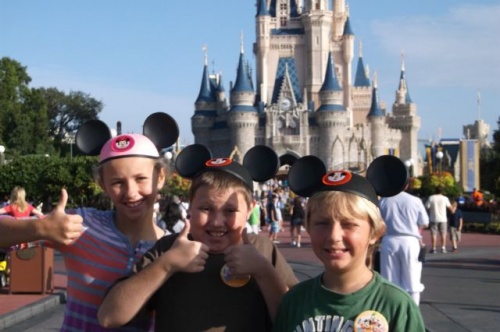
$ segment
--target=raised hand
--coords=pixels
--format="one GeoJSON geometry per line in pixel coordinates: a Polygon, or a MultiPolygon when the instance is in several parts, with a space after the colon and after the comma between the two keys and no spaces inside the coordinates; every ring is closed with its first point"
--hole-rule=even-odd
{"type": "Polygon", "coordinates": [[[242,244],[238,244],[230,246],[224,251],[226,264],[234,274],[241,275],[253,275],[258,274],[262,264],[267,264],[266,258],[260,254],[250,241],[245,227],[242,233],[242,244]]]}
{"type": "Polygon", "coordinates": [[[66,203],[67,205],[68,195],[66,189],[61,189],[61,196],[58,203],[51,213],[44,218],[38,220],[41,226],[39,230],[41,239],[50,241],[56,243],[67,245],[74,243],[81,235],[84,231],[83,222],[83,218],[79,215],[69,215],[65,213],[66,203]]]}
{"type": "Polygon", "coordinates": [[[183,272],[194,273],[203,271],[208,255],[209,247],[203,243],[189,240],[188,236],[190,229],[190,222],[188,218],[185,222],[185,227],[179,234],[171,249],[167,251],[167,253],[161,257],[166,260],[166,269],[175,272],[183,272]]]}

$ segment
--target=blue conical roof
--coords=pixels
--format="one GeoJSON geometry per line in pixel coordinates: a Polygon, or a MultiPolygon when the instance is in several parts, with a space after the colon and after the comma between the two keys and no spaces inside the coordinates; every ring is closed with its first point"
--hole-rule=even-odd
{"type": "Polygon", "coordinates": [[[320,90],[321,91],[342,91],[342,88],[341,88],[336,76],[334,68],[333,57],[332,53],[330,52],[328,57],[328,61],[327,66],[324,82],[320,90]]]}
{"type": "Polygon", "coordinates": [[[405,101],[407,104],[412,103],[412,100],[410,96],[409,91],[408,85],[406,81],[405,72],[404,67],[401,71],[400,78],[400,82],[399,89],[402,89],[402,85],[404,81],[404,83],[406,88],[406,92],[405,101]]]}
{"type": "Polygon", "coordinates": [[[357,68],[356,73],[354,85],[356,87],[369,87],[370,85],[370,81],[366,74],[366,70],[364,65],[363,58],[360,56],[358,60],[357,68]]]}
{"type": "Polygon", "coordinates": [[[372,92],[372,100],[370,110],[367,116],[370,117],[377,117],[384,116],[384,113],[380,107],[378,92],[378,90],[376,85],[375,83],[372,92]]]}
{"type": "Polygon", "coordinates": [[[237,71],[237,76],[235,84],[231,91],[232,92],[253,92],[253,86],[244,55],[243,50],[240,54],[239,63],[237,71]]]}
{"type": "Polygon", "coordinates": [[[270,16],[270,13],[267,7],[267,5],[266,0],[260,0],[258,7],[258,8],[257,16],[270,16]]]}
{"type": "Polygon", "coordinates": [[[353,36],[354,34],[353,30],[352,30],[349,17],[348,16],[344,25],[344,30],[343,34],[344,36],[351,35],[353,36]]]}
{"type": "Polygon", "coordinates": [[[196,103],[201,102],[215,102],[216,100],[215,96],[212,90],[212,84],[211,84],[208,72],[208,67],[205,63],[199,94],[196,103]]]}

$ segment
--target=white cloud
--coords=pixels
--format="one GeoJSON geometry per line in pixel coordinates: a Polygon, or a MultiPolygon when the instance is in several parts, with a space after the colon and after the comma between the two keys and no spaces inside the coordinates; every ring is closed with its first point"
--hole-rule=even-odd
{"type": "Polygon", "coordinates": [[[408,56],[408,62],[412,61],[412,78],[422,86],[433,87],[476,87],[491,88],[498,87],[498,78],[500,74],[500,45],[499,41],[500,21],[500,5],[482,6],[463,5],[452,8],[443,16],[421,16],[400,18],[390,21],[373,21],[372,30],[378,41],[383,51],[393,55],[403,48],[408,56]]]}

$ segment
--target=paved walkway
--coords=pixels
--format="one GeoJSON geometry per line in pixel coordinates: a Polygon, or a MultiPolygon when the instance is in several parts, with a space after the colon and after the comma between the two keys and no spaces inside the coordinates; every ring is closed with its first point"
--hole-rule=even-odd
{"type": "MultiPolygon", "coordinates": [[[[420,307],[429,332],[496,331],[500,325],[500,245],[500,236],[464,233],[462,238],[459,253],[427,254],[428,262],[424,265],[423,280],[426,288],[422,296],[420,307]]],[[[56,257],[54,265],[54,275],[55,289],[54,294],[8,294],[8,290],[3,290],[0,294],[0,330],[41,313],[64,301],[66,282],[64,264],[56,257]]],[[[289,234],[287,230],[279,234],[280,250],[293,267],[298,279],[304,280],[317,275],[322,272],[322,266],[311,250],[309,239],[305,233],[301,248],[291,247],[289,234]]],[[[431,241],[427,230],[424,234],[424,241],[429,246],[431,241]]]]}

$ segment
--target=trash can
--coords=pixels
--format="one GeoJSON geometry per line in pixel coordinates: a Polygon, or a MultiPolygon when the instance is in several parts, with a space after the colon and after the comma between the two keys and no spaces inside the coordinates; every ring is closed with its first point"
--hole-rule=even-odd
{"type": "Polygon", "coordinates": [[[10,253],[10,293],[44,293],[53,292],[54,288],[54,281],[53,277],[54,271],[54,249],[42,246],[36,246],[15,250],[10,253]]]}

